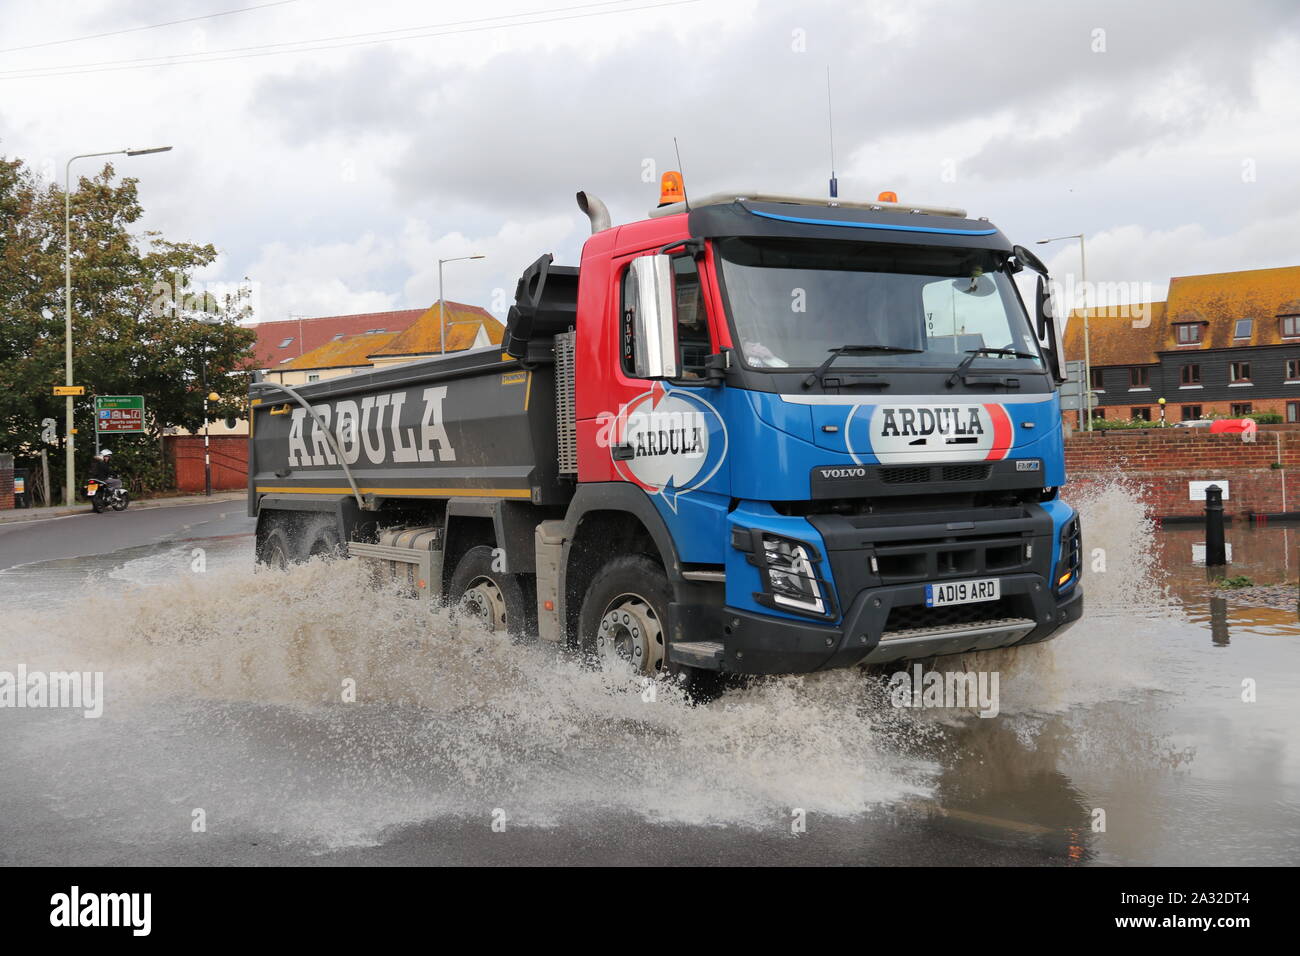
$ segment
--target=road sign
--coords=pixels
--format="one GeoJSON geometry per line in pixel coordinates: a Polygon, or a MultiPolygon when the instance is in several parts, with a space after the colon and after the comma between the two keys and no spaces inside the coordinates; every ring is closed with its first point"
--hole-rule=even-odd
{"type": "Polygon", "coordinates": [[[133,433],[144,432],[144,396],[97,396],[95,399],[96,429],[97,434],[112,433],[133,433]]]}
{"type": "Polygon", "coordinates": [[[81,396],[85,394],[85,386],[68,386],[53,386],[53,396],[59,397],[70,396],[81,396]]]}

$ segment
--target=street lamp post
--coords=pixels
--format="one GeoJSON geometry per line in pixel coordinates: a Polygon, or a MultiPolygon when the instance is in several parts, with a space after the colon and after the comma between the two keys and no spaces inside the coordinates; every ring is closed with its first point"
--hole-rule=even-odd
{"type": "Polygon", "coordinates": [[[445,356],[445,338],[446,334],[445,311],[445,306],[443,292],[443,267],[445,263],[451,262],[486,258],[481,254],[472,255],[438,260],[439,278],[439,300],[440,322],[440,354],[445,356]]]}
{"type": "Polygon", "coordinates": [[[1089,323],[1088,290],[1086,275],[1085,236],[1083,233],[1047,239],[1037,240],[1038,245],[1068,239],[1078,239],[1080,244],[1081,270],[1080,276],[1083,294],[1084,382],[1083,395],[1085,430],[1092,431],[1091,397],[1092,393],[1091,378],[1089,323]]]}
{"type": "MultiPolygon", "coordinates": [[[[71,156],[65,166],[65,385],[73,386],[71,275],[70,201],[70,169],[72,162],[78,159],[119,155],[134,156],[169,151],[171,146],[142,149],[127,149],[71,156]]],[[[74,498],[74,455],[75,447],[74,424],[74,397],[69,394],[66,398],[65,493],[65,507],[72,507],[74,498]]]]}

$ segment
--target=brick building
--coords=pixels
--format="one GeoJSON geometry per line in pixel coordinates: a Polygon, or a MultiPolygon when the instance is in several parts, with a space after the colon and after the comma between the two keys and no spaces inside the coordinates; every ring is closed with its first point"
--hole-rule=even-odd
{"type": "MultiPolygon", "coordinates": [[[[1160,420],[1160,398],[1166,399],[1165,418],[1173,422],[1210,417],[1241,417],[1268,412],[1280,414],[1285,422],[1300,422],[1300,266],[1172,278],[1167,301],[1120,309],[1095,311],[1090,316],[1091,386],[1098,394],[1097,418],[1160,420]]],[[[1076,310],[1067,324],[1064,349],[1071,360],[1084,358],[1083,325],[1076,310]]]]}

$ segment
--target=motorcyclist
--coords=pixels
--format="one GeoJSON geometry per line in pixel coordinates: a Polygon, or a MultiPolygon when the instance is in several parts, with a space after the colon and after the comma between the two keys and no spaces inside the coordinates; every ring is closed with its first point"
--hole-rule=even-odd
{"type": "Polygon", "coordinates": [[[117,477],[111,460],[112,456],[111,450],[103,449],[92,460],[90,471],[90,477],[101,483],[101,490],[107,492],[106,497],[121,486],[121,480],[117,477]]]}

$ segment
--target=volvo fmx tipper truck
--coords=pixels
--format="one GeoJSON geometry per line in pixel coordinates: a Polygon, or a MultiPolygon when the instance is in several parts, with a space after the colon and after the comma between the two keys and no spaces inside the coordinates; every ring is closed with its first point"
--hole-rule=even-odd
{"type": "Polygon", "coordinates": [[[1082,615],[1080,520],[1058,493],[1066,480],[1059,392],[1064,362],[1044,265],[988,222],[955,210],[888,201],[856,202],[732,192],[661,204],[643,221],[614,226],[598,198],[577,194],[593,226],[577,267],[555,265],[545,254],[523,272],[501,344],[293,387],[257,380],[253,386],[248,497],[259,561],[280,566],[319,554],[344,554],[370,562],[414,595],[477,617],[489,628],[560,643],[600,660],[623,659],[644,676],[796,673],[1040,642],[1061,633],[1082,615]],[[1038,273],[1032,309],[1026,309],[1013,276],[1038,273]]]}

